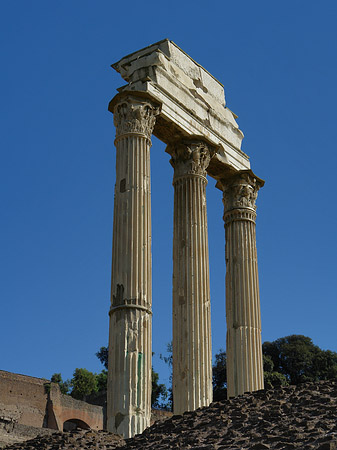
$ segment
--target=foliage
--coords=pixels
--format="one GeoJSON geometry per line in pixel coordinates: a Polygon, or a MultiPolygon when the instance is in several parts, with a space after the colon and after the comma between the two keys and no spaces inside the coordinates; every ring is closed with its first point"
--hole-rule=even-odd
{"type": "Polygon", "coordinates": [[[162,359],[172,370],[173,362],[173,349],[172,342],[169,342],[167,345],[166,351],[168,355],[166,356],[162,356],[164,355],[160,354],[160,359],[162,359]]]}
{"type": "Polygon", "coordinates": [[[108,374],[107,370],[105,370],[103,369],[101,373],[94,375],[96,376],[97,388],[97,392],[107,391],[107,378],[108,374]]]}
{"type": "MultiPolygon", "coordinates": [[[[337,353],[329,350],[323,350],[313,344],[311,338],[301,335],[291,335],[276,340],[272,342],[265,342],[263,345],[263,355],[264,379],[265,389],[271,389],[290,384],[297,384],[303,382],[333,379],[337,379],[337,353]]],[[[221,348],[215,356],[215,361],[213,367],[213,397],[215,401],[225,399],[227,394],[226,389],[226,354],[221,348]]]]}
{"type": "Polygon", "coordinates": [[[225,400],[227,397],[227,384],[226,361],[226,352],[221,348],[215,356],[215,362],[212,368],[213,370],[212,376],[213,388],[213,400],[216,401],[225,400]]]}
{"type": "MultiPolygon", "coordinates": [[[[271,342],[265,342],[262,347],[263,351],[264,381],[266,389],[271,389],[290,384],[297,384],[302,382],[337,379],[337,353],[329,350],[323,350],[313,344],[311,338],[301,335],[290,335],[271,342]]],[[[63,381],[60,373],[53,374],[50,381],[59,384],[62,394],[69,394],[75,398],[82,399],[91,394],[106,390],[107,386],[107,371],[103,369],[100,374],[95,374],[85,369],[77,369],[74,372],[72,380],[63,381]]],[[[167,390],[165,385],[159,383],[159,375],[152,368],[152,392],[151,399],[152,407],[173,410],[172,375],[173,358],[171,341],[167,346],[167,356],[160,355],[160,357],[169,367],[171,371],[170,380],[170,386],[167,390]]],[[[216,355],[213,367],[213,397],[215,401],[226,399],[227,393],[226,352],[221,348],[216,355]]],[[[96,355],[106,369],[108,368],[108,347],[101,347],[96,355]]]]}
{"type": "Polygon", "coordinates": [[[274,364],[270,356],[266,355],[263,355],[263,366],[264,372],[273,372],[274,370],[274,364]]]}
{"type": "Polygon", "coordinates": [[[275,389],[282,386],[286,386],[289,384],[286,378],[283,374],[281,374],[278,372],[264,372],[264,388],[267,390],[271,389],[275,389]]]}
{"type": "Polygon", "coordinates": [[[107,368],[108,370],[108,347],[101,347],[99,351],[96,354],[97,357],[104,366],[106,370],[107,368]]]}
{"type": "Polygon", "coordinates": [[[273,389],[282,386],[287,386],[288,382],[285,376],[282,374],[278,372],[274,371],[274,364],[270,356],[264,355],[263,356],[264,379],[264,385],[265,389],[273,389]]]}
{"type": "Polygon", "coordinates": [[[337,379],[337,353],[329,350],[321,350],[319,354],[316,357],[313,362],[313,370],[319,380],[337,379]]]}
{"type": "MultiPolygon", "coordinates": [[[[227,399],[227,384],[226,361],[226,352],[222,348],[215,356],[215,361],[213,365],[213,401],[219,401],[227,399]]],[[[264,373],[264,377],[265,389],[270,389],[278,387],[288,385],[287,380],[284,375],[274,371],[274,364],[271,358],[268,356],[263,355],[264,373]]]]}
{"type": "Polygon", "coordinates": [[[165,400],[166,400],[168,394],[166,386],[163,384],[159,384],[159,374],[152,369],[152,387],[151,400],[151,404],[153,408],[164,409],[166,408],[165,400]]]}
{"type": "Polygon", "coordinates": [[[296,384],[304,382],[333,379],[337,379],[337,353],[329,350],[325,351],[314,345],[311,338],[301,335],[290,335],[276,340],[272,342],[265,342],[263,345],[263,353],[271,359],[274,365],[274,371],[283,374],[289,384],[296,384]]]}
{"type": "Polygon", "coordinates": [[[70,395],[74,398],[80,400],[84,400],[86,396],[98,391],[96,374],[93,373],[84,368],[77,368],[74,372],[73,377],[70,382],[71,384],[72,390],[70,395]]]}
{"type": "MultiPolygon", "coordinates": [[[[107,371],[103,369],[101,373],[97,374],[91,372],[86,369],[81,369],[77,368],[74,372],[72,380],[63,381],[62,378],[61,373],[56,373],[52,375],[51,380],[52,383],[56,383],[59,385],[61,393],[64,394],[70,395],[76,399],[85,400],[86,396],[104,391],[106,391],[107,385],[107,371]]],[[[50,391],[50,384],[45,384],[48,391],[50,391]]]]}
{"type": "Polygon", "coordinates": [[[166,404],[165,404],[163,409],[170,410],[168,411],[173,411],[173,397],[172,380],[173,358],[173,351],[172,340],[171,342],[167,344],[167,349],[166,347],[167,355],[167,356],[160,354],[160,359],[164,361],[169,367],[170,371],[169,384],[169,388],[167,389],[168,393],[168,398],[166,404]]]}
{"type": "Polygon", "coordinates": [[[54,373],[51,378],[51,382],[53,383],[57,383],[59,385],[61,393],[64,394],[68,394],[69,392],[70,387],[70,383],[68,380],[64,381],[62,379],[61,373],[54,373]]]}

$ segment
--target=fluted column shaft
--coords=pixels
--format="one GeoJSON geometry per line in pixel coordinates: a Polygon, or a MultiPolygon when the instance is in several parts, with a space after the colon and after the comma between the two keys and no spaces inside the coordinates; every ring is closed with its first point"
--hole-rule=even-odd
{"type": "Polygon", "coordinates": [[[152,334],[151,309],[152,304],[151,227],[150,166],[150,138],[154,125],[157,108],[147,100],[130,96],[123,96],[113,109],[116,130],[116,178],[114,208],[112,264],[111,299],[109,339],[108,393],[107,406],[107,427],[109,431],[120,434],[128,438],[140,433],[150,425],[151,407],[151,385],[152,334]]]}
{"type": "Polygon", "coordinates": [[[258,189],[265,183],[256,177],[251,171],[242,171],[230,178],[222,181],[223,191],[224,213],[226,240],[226,309],[227,331],[227,383],[228,397],[232,397],[264,388],[261,334],[261,323],[259,289],[255,226],[256,214],[255,202],[258,189]]]}
{"type": "Polygon", "coordinates": [[[212,400],[211,332],[208,239],[206,201],[206,169],[210,160],[210,150],[207,145],[201,142],[188,142],[170,146],[167,151],[172,155],[171,163],[174,168],[174,225],[173,248],[173,399],[174,413],[179,414],[209,405],[212,400]]]}

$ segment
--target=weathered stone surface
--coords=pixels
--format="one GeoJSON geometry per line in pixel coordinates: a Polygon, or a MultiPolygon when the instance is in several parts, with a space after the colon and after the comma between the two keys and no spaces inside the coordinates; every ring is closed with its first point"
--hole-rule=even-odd
{"type": "Polygon", "coordinates": [[[0,445],[15,442],[24,441],[38,435],[51,433],[53,429],[63,430],[64,421],[71,420],[81,421],[86,426],[96,430],[103,429],[103,422],[104,416],[102,407],[83,402],[61,393],[58,385],[53,383],[48,380],[4,371],[0,371],[0,445]]]}
{"type": "Polygon", "coordinates": [[[92,449],[111,450],[125,444],[125,442],[120,436],[110,433],[102,431],[90,431],[56,432],[48,436],[38,436],[32,440],[7,446],[5,449],[36,450],[65,450],[72,449],[83,450],[92,449]]]}
{"type": "Polygon", "coordinates": [[[114,208],[111,291],[109,345],[108,393],[107,400],[107,429],[112,432],[121,434],[126,438],[142,432],[150,424],[151,408],[152,312],[152,274],[151,229],[150,140],[158,109],[157,105],[143,98],[128,94],[121,94],[115,101],[113,110],[116,129],[116,178],[114,208]]]}
{"type": "Polygon", "coordinates": [[[173,290],[173,373],[174,411],[179,413],[209,404],[212,399],[210,309],[207,226],[205,189],[207,173],[216,179],[224,192],[225,208],[229,200],[229,211],[225,212],[226,230],[230,252],[226,251],[228,267],[227,274],[227,316],[230,316],[227,338],[228,360],[228,390],[230,396],[261,389],[263,385],[260,315],[255,240],[255,228],[251,225],[255,218],[255,189],[250,182],[235,182],[251,175],[248,157],[240,149],[243,136],[235,120],[235,115],[226,107],[223,86],[203,68],[171,41],[166,39],[125,57],[113,66],[127,82],[109,104],[109,109],[114,115],[117,148],[113,240],[112,277],[110,323],[107,425],[109,431],[119,433],[128,438],[143,431],[150,423],[151,352],[151,229],[149,152],[152,133],[168,145],[167,150],[172,156],[171,163],[174,168],[175,208],[174,215],[173,290]]]}
{"type": "Polygon", "coordinates": [[[65,395],[61,393],[58,385],[51,382],[50,391],[48,396],[47,413],[48,418],[47,423],[47,427],[63,431],[64,426],[64,422],[71,420],[75,420],[83,422],[84,425],[94,430],[102,430],[104,427],[104,414],[102,406],[95,405],[79,400],[75,399],[69,395],[65,395]]]}
{"type": "Polygon", "coordinates": [[[41,428],[24,425],[13,421],[5,421],[0,418],[0,448],[4,448],[4,447],[12,444],[24,442],[35,438],[38,436],[50,436],[58,431],[47,428],[41,428]]]}
{"type": "Polygon", "coordinates": [[[258,178],[250,171],[242,171],[221,180],[217,185],[223,190],[224,216],[226,239],[226,307],[227,333],[227,382],[228,396],[232,397],[264,388],[261,330],[260,304],[255,224],[256,214],[256,199],[259,188],[263,186],[264,182],[258,178]]]}
{"type": "Polygon", "coordinates": [[[169,146],[166,151],[172,155],[171,163],[174,168],[173,184],[174,188],[174,225],[173,248],[173,386],[174,410],[175,414],[181,414],[186,411],[191,411],[203,406],[209,405],[212,400],[211,332],[208,237],[206,202],[206,170],[214,151],[206,142],[195,140],[185,140],[169,146]]]}
{"type": "Polygon", "coordinates": [[[49,380],[3,371],[0,371],[0,417],[8,418],[13,420],[17,423],[35,427],[42,427],[47,425],[46,409],[47,399],[47,393],[45,389],[45,385],[49,380]]]}
{"type": "Polygon", "coordinates": [[[203,408],[177,416],[155,424],[134,438],[123,441],[114,435],[104,432],[61,433],[48,438],[38,438],[23,444],[17,444],[5,448],[9,450],[24,450],[75,449],[79,450],[96,449],[107,450],[116,448],[125,450],[138,449],[195,449],[242,450],[261,449],[335,450],[337,442],[337,382],[328,382],[309,383],[297,386],[292,386],[271,391],[260,391],[250,394],[243,395],[227,401],[213,403],[208,407],[203,408]]]}
{"type": "Polygon", "coordinates": [[[154,129],[154,134],[166,144],[178,139],[195,135],[202,136],[218,148],[215,158],[220,164],[228,164],[238,170],[248,169],[250,167],[247,155],[241,151],[241,143],[243,135],[236,122],[234,113],[226,107],[223,85],[182,50],[172,41],[166,39],[126,56],[112,66],[129,83],[118,91],[134,91],[145,92],[162,105],[161,111],[154,129]]]}

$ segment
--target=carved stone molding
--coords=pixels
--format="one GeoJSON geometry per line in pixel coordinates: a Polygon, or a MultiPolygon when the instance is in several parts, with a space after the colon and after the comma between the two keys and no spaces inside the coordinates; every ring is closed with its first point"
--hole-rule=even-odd
{"type": "MultiPolygon", "coordinates": [[[[256,211],[256,202],[258,191],[264,184],[264,182],[253,174],[253,172],[249,170],[250,171],[241,171],[225,180],[221,180],[221,184],[223,192],[223,196],[224,212],[226,216],[233,210],[240,209],[247,209],[256,211]]],[[[255,219],[255,214],[249,216],[249,220],[255,219]]],[[[245,219],[245,215],[241,218],[245,219]]]]}
{"type": "Polygon", "coordinates": [[[143,135],[150,140],[155,123],[156,117],[159,113],[159,107],[146,99],[142,99],[138,97],[128,96],[115,105],[113,113],[114,115],[114,124],[116,128],[116,139],[124,135],[133,134],[138,134],[143,135]]]}
{"type": "Polygon", "coordinates": [[[249,221],[255,223],[256,219],[256,212],[257,211],[246,208],[247,209],[234,209],[227,211],[225,211],[223,218],[226,223],[237,221],[249,221]]]}
{"type": "Polygon", "coordinates": [[[172,156],[170,162],[174,170],[174,179],[176,179],[188,175],[197,175],[206,178],[206,170],[212,157],[215,153],[215,149],[203,141],[182,141],[168,146],[166,151],[172,156]]]}

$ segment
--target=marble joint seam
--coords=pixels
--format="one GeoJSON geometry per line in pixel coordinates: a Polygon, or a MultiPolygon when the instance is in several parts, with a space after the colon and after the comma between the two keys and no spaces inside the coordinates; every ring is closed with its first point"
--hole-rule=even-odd
{"type": "Polygon", "coordinates": [[[256,221],[256,214],[255,210],[250,210],[247,208],[245,209],[235,209],[225,212],[223,218],[223,219],[227,225],[228,224],[235,221],[250,221],[254,223],[255,225],[256,221]]]}
{"type": "Polygon", "coordinates": [[[127,309],[135,309],[142,310],[146,312],[151,315],[152,315],[152,310],[146,307],[141,305],[126,304],[124,305],[113,306],[110,308],[109,315],[111,315],[118,310],[127,309]]]}
{"type": "Polygon", "coordinates": [[[123,140],[127,140],[129,138],[133,138],[137,137],[145,139],[146,141],[149,146],[153,146],[152,145],[151,137],[149,137],[145,134],[144,133],[132,132],[127,132],[129,133],[122,134],[116,137],[114,141],[115,146],[117,146],[118,143],[123,140]]]}

